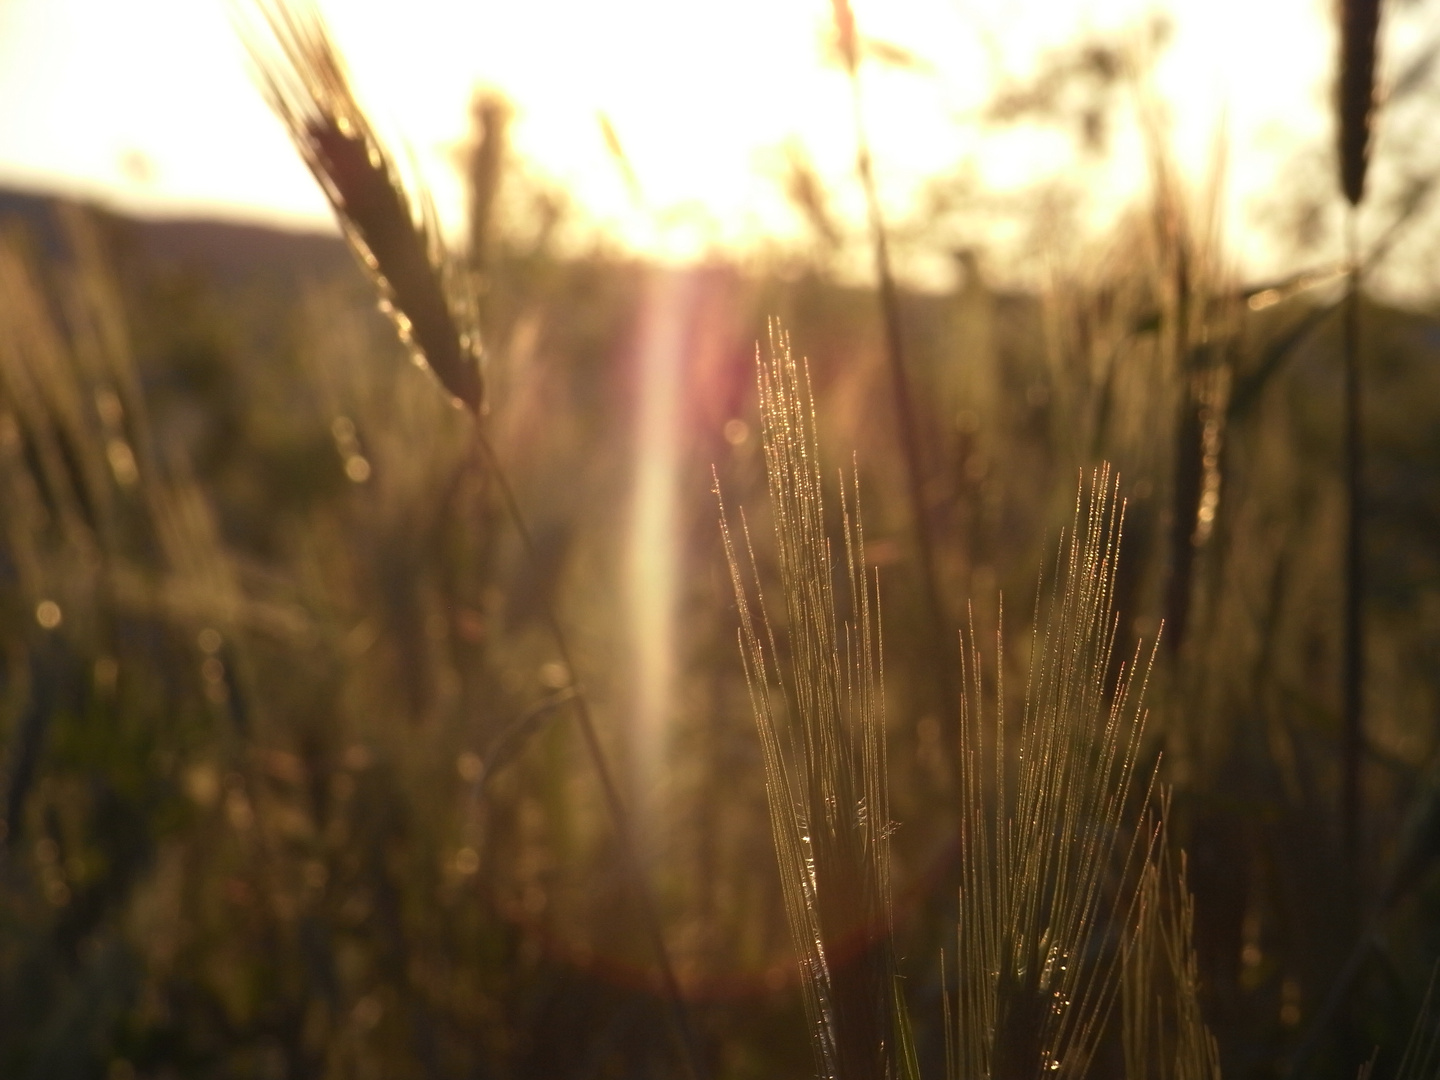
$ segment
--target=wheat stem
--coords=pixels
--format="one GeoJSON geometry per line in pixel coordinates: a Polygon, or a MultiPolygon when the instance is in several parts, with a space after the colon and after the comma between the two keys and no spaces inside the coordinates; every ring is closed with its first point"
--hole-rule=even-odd
{"type": "MultiPolygon", "coordinates": [[[[415,350],[415,360],[429,368],[452,397],[474,416],[473,445],[492,475],[528,561],[537,562],[536,548],[512,486],[484,430],[478,332],[464,299],[448,287],[449,268],[432,209],[425,200],[417,221],[395,166],[354,98],[342,60],[315,8],[282,0],[255,0],[278,50],[246,38],[262,89],[330,201],[353,251],[372,277],[402,339],[415,350]]],[[[658,966],[669,1026],[689,1080],[700,1080],[705,1073],[658,913],[634,840],[633,828],[595,725],[587,697],[576,680],[574,657],[560,619],[549,601],[543,601],[543,617],[568,675],[576,720],[615,831],[623,868],[633,890],[641,922],[658,966]]]]}
{"type": "Polygon", "coordinates": [[[1345,567],[1344,636],[1344,688],[1342,746],[1342,827],[1343,845],[1353,891],[1360,881],[1361,819],[1362,803],[1361,774],[1364,746],[1364,681],[1365,671],[1364,614],[1365,563],[1364,554],[1364,488],[1363,405],[1360,365],[1360,296],[1356,238],[1355,208],[1348,210],[1348,245],[1352,263],[1344,310],[1345,396],[1345,479],[1348,498],[1345,567]]]}
{"type": "Polygon", "coordinates": [[[940,643],[950,641],[953,629],[946,615],[935,559],[931,520],[926,497],[926,464],[920,437],[920,425],[906,359],[899,293],[891,262],[889,236],[875,181],[872,152],[864,119],[859,67],[859,40],[848,0],[834,0],[834,14],[840,50],[850,80],[852,116],[857,148],[856,167],[866,204],[885,338],[885,350],[896,422],[896,434],[903,458],[914,542],[919,563],[924,606],[930,623],[926,662],[935,675],[941,714],[949,717],[958,696],[952,658],[940,643]]]}

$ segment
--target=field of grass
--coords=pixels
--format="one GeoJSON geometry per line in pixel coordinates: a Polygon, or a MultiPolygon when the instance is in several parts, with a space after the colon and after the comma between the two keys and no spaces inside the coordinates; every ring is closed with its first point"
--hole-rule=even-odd
{"type": "MultiPolygon", "coordinates": [[[[892,267],[925,238],[880,216],[843,242],[803,161],[789,183],[816,243],[772,258],[661,267],[606,247],[564,244],[567,200],[532,178],[505,145],[503,103],[478,102],[467,243],[444,259],[418,194],[400,186],[317,25],[299,17],[256,45],[272,103],[336,207],[347,241],[193,223],[148,223],[46,199],[0,198],[0,1078],[945,1077],[1307,1078],[1440,1076],[1440,1009],[1427,994],[1440,949],[1440,327],[1435,303],[1387,304],[1332,269],[1254,287],[1232,276],[1212,203],[1170,174],[1156,134],[1152,192],[1105,235],[1051,248],[1045,277],[1007,285],[969,250],[948,293],[907,286],[892,267]],[[874,273],[858,283],[841,244],[874,273]]],[[[1346,75],[1335,200],[1360,201],[1373,74],[1346,75]]],[[[837,3],[839,56],[855,70],[860,54],[837,3]]]]}

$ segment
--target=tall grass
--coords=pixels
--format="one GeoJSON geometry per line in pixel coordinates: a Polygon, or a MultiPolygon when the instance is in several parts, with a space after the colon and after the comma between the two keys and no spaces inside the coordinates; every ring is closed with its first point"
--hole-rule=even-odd
{"type": "MultiPolygon", "coordinates": [[[[1130,1077],[1218,1077],[1217,1049],[1200,1015],[1190,896],[1182,869],[1175,873],[1153,803],[1155,776],[1142,769],[1143,697],[1155,651],[1113,664],[1118,623],[1113,608],[1123,517],[1116,480],[1102,467],[1080,491],[1043,619],[1037,618],[1024,709],[1017,731],[1007,730],[1003,678],[990,692],[973,627],[959,636],[964,692],[960,705],[960,913],[954,957],[957,981],[944,1023],[950,1073],[957,1078],[1085,1077],[1090,1073],[1123,987],[1125,1060],[1130,1077]]],[[[889,807],[878,584],[867,576],[858,491],[841,476],[841,560],[831,550],[809,373],[772,326],[769,352],[759,361],[759,397],[782,606],[772,614],[758,588],[758,561],[747,523],[736,533],[721,505],[721,530],[740,617],[739,640],[765,767],[773,837],[820,1075],[828,1077],[915,1075],[909,1019],[897,977],[890,898],[889,807]]]]}
{"type": "MultiPolygon", "coordinates": [[[[628,692],[615,559],[633,424],[626,332],[672,302],[687,420],[676,475],[714,463],[726,496],[729,573],[704,480],[677,482],[676,690],[661,785],[643,805],[669,815],[646,865],[691,1014],[704,1019],[701,1063],[724,1077],[910,1074],[976,1076],[1188,1077],[1294,1075],[1348,1077],[1377,1041],[1376,1080],[1392,1074],[1435,947],[1434,570],[1433,322],[1366,304],[1370,570],[1362,832],[1381,875],[1360,934],[1340,908],[1342,741],[1344,483],[1338,336],[1296,281],[1238,289],[1223,276],[1212,215],[1159,175],[1152,200],[1040,290],[971,279],[959,327],[953,298],[896,290],[912,376],[948,391],[913,396],[919,431],[956,427],[956,454],[928,448],[939,580],[1028,597],[1019,618],[977,601],[972,624],[931,631],[925,596],[906,592],[910,494],[899,452],[869,421],[888,389],[882,305],[826,278],[708,268],[677,289],[645,289],[652,268],[604,252],[560,260],[526,227],[525,185],[494,102],[476,116],[468,270],[441,252],[423,200],[345,103],[317,113],[301,73],[284,69],[295,136],[332,193],[371,281],[346,276],[343,249],[302,289],[277,258],[240,289],[165,263],[146,228],[74,213],[55,247],[0,233],[0,725],[5,843],[0,856],[0,1075],[35,1079],[191,1075],[583,1077],[680,1074],[655,998],[657,968],[634,863],[611,825],[582,727],[547,719],[628,692]],[[753,423],[749,345],[774,310],[816,351],[802,363],[778,335],[760,368],[761,426],[753,423]],[[1151,634],[1168,592],[1190,607],[1184,648],[1132,653],[1120,643],[1151,634]],[[411,343],[439,342],[430,376],[398,361],[392,326],[370,316],[379,282],[411,343]],[[947,382],[984,326],[984,401],[947,382]],[[1112,475],[1074,491],[1078,465],[1116,459],[1135,498],[1121,512],[1112,475]],[[937,717],[929,691],[941,651],[966,681],[937,717]],[[834,488],[821,443],[854,435],[863,449],[834,488]],[[1149,752],[1160,743],[1174,796],[1154,795],[1149,752]],[[508,518],[522,501],[535,530],[529,554],[508,518]],[[1030,637],[1028,594],[1040,559],[1048,566],[1030,637]],[[1039,537],[1056,519],[1073,523],[1048,556],[1039,537]],[[481,368],[471,305],[482,311],[490,357],[481,368]],[[520,500],[491,464],[513,462],[520,500]]],[[[1401,1074],[1433,1075],[1434,996],[1401,1074]]],[[[796,189],[824,236],[821,196],[796,189]]]]}
{"type": "MultiPolygon", "coordinates": [[[[430,202],[422,196],[420,217],[415,216],[395,165],[355,100],[343,63],[317,11],[308,5],[262,0],[258,4],[270,40],[256,34],[247,39],[262,88],[332,205],[348,243],[379,289],[382,309],[391,317],[402,340],[414,349],[413,360],[431,370],[445,390],[475,417],[474,446],[494,477],[509,516],[532,563],[539,556],[516,497],[484,432],[479,330],[474,321],[474,289],[451,280],[460,272],[446,254],[430,202]]],[[[584,694],[576,681],[575,659],[557,614],[547,606],[544,614],[559,653],[573,709],[617,834],[618,844],[635,893],[639,916],[653,949],[672,1030],[683,1065],[694,1080],[704,1073],[656,906],[639,856],[629,815],[584,694]]],[[[498,117],[491,117],[491,151],[498,155],[501,144],[498,117]]],[[[476,165],[482,173],[499,171],[496,161],[476,165]]]]}
{"type": "Polygon", "coordinates": [[[1057,578],[1043,619],[1037,618],[1023,715],[1016,732],[1007,731],[1003,680],[987,701],[981,656],[972,631],[962,636],[966,692],[962,705],[961,778],[961,902],[957,944],[956,1055],[959,1076],[1024,1077],[1087,1075],[1118,991],[1124,955],[1136,946],[1134,924],[1154,840],[1136,825],[1151,793],[1140,770],[1144,691],[1150,665],[1138,645],[1132,660],[1111,671],[1117,627],[1113,604],[1123,517],[1114,478],[1103,468],[1091,478],[1089,496],[1077,498],[1073,524],[1057,561],[1057,578]]]}
{"type": "Polygon", "coordinates": [[[1147,1076],[1159,1080],[1219,1080],[1221,1074],[1219,1048],[1202,1014],[1199,964],[1193,941],[1194,901],[1190,893],[1184,855],[1174,864],[1163,829],[1157,840],[1157,855],[1145,867],[1141,878],[1134,940],[1126,956],[1122,982],[1122,1037],[1126,1076],[1134,1080],[1147,1076]]]}
{"type": "Polygon", "coordinates": [[[1360,791],[1364,740],[1365,650],[1364,449],[1363,395],[1361,374],[1359,209],[1364,193],[1376,92],[1376,42],[1380,19],[1380,0],[1345,0],[1339,6],[1341,48],[1336,92],[1337,142],[1340,188],[1347,202],[1346,242],[1349,271],[1344,316],[1345,402],[1345,479],[1347,495],[1345,565],[1342,769],[1341,822],[1345,852],[1352,878],[1359,878],[1361,851],[1360,791]]]}
{"type": "Polygon", "coordinates": [[[800,958],[804,999],[821,1076],[843,1080],[864,1080],[916,1074],[905,1009],[897,981],[892,940],[889,849],[890,823],[878,595],[868,576],[858,498],[841,495],[843,557],[837,561],[827,526],[814,406],[807,371],[794,360],[784,335],[772,325],[768,356],[758,366],[762,434],[783,603],[784,651],[763,596],[750,597],[759,573],[747,524],[738,543],[722,507],[721,528],[740,618],[740,645],[765,766],[771,825],[792,937],[800,958]]]}

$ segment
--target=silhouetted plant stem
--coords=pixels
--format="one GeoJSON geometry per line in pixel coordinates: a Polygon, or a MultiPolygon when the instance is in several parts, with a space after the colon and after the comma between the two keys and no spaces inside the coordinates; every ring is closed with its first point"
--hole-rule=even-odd
{"type": "MultiPolygon", "coordinates": [[[[573,658],[566,633],[548,598],[542,602],[543,616],[566,672],[577,724],[597,777],[606,806],[614,825],[619,853],[640,910],[642,924],[659,970],[668,1021],[688,1080],[705,1080],[701,1057],[662,928],[659,913],[634,840],[633,825],[597,731],[586,696],[576,680],[573,658]]],[[[511,484],[477,418],[473,429],[476,446],[496,484],[527,559],[536,562],[536,548],[511,484]]]]}
{"type": "Polygon", "coordinates": [[[1364,506],[1360,372],[1359,367],[1359,288],[1360,268],[1356,220],[1364,192],[1375,102],[1376,47],[1380,10],[1380,0],[1342,0],[1339,6],[1340,51],[1336,98],[1337,118],[1337,152],[1340,188],[1347,201],[1347,252],[1349,271],[1344,314],[1345,410],[1345,454],[1344,465],[1347,505],[1342,660],[1343,664],[1340,805],[1342,845],[1353,896],[1358,895],[1359,865],[1361,756],[1363,747],[1364,644],[1363,639],[1363,522],[1364,506]]]}
{"type": "Polygon", "coordinates": [[[1345,391],[1345,473],[1347,496],[1346,562],[1343,652],[1344,668],[1342,748],[1342,831],[1344,850],[1352,880],[1358,883],[1361,822],[1361,767],[1364,743],[1363,708],[1365,655],[1364,648],[1364,503],[1362,393],[1359,363],[1360,345],[1360,272],[1356,234],[1356,209],[1352,206],[1348,211],[1347,242],[1351,263],[1344,314],[1345,391]]]}
{"type": "MultiPolygon", "coordinates": [[[[328,198],[352,250],[371,277],[402,340],[458,404],[473,416],[474,448],[491,472],[529,562],[538,562],[536,548],[512,488],[484,431],[484,390],[480,365],[480,337],[473,311],[456,291],[432,206],[422,197],[418,217],[395,165],[352,93],[346,68],[317,10],[304,0],[257,0],[258,13],[268,28],[270,41],[248,41],[262,90],[328,198]]],[[[631,823],[582,690],[576,685],[573,658],[565,632],[549,600],[542,600],[543,615],[568,676],[581,737],[594,767],[645,934],[655,954],[668,1019],[688,1080],[702,1080],[703,1071],[653,897],[634,841],[631,823]]],[[[490,132],[496,172],[501,145],[496,122],[490,132]]]]}
{"type": "Polygon", "coordinates": [[[906,361],[897,287],[890,262],[888,236],[874,178],[872,158],[862,112],[857,41],[847,2],[836,0],[836,19],[842,54],[851,83],[853,117],[857,146],[857,171],[866,200],[884,330],[886,355],[894,403],[897,435],[905,465],[907,491],[926,613],[930,624],[928,664],[935,674],[942,712],[945,716],[959,698],[951,651],[940,643],[951,642],[954,631],[946,616],[935,563],[930,520],[925,494],[925,465],[906,361]]]}
{"type": "Polygon", "coordinates": [[[1172,483],[1171,549],[1165,608],[1166,637],[1171,654],[1179,654],[1188,629],[1194,568],[1197,555],[1197,519],[1204,480],[1204,420],[1201,403],[1197,398],[1188,350],[1177,348],[1181,384],[1179,412],[1175,438],[1175,456],[1172,483]]]}
{"type": "Polygon", "coordinates": [[[1344,320],[1345,386],[1345,474],[1347,509],[1343,643],[1343,679],[1341,813],[1342,843],[1352,885],[1359,894],[1360,772],[1363,743],[1364,644],[1363,639],[1363,525],[1364,504],[1360,373],[1359,368],[1359,293],[1360,265],[1356,218],[1364,191],[1373,127],[1380,0],[1342,0],[1338,6],[1340,51],[1336,92],[1337,142],[1340,188],[1347,202],[1347,255],[1350,268],[1344,320]]]}

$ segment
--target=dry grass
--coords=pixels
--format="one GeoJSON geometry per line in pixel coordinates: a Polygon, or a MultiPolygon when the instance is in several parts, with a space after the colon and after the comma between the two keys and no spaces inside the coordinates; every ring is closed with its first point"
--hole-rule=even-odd
{"type": "Polygon", "coordinates": [[[1129,945],[1152,838],[1133,824],[1143,722],[1142,701],[1150,667],[1139,650],[1114,673],[1111,660],[1118,622],[1112,609],[1123,514],[1109,469],[1100,469],[1092,476],[1088,498],[1077,498],[1073,528],[1061,554],[1048,612],[1036,625],[1024,714],[1017,733],[1006,730],[1004,683],[996,686],[993,707],[982,683],[982,660],[972,631],[962,637],[965,680],[961,727],[961,876],[955,1051],[958,1077],[1086,1076],[1118,991],[1121,959],[1129,945]]]}
{"type": "Polygon", "coordinates": [[[740,645],[765,764],[771,823],[792,935],[801,962],[803,990],[821,1076],[833,1078],[875,1078],[914,1073],[904,1009],[897,990],[892,942],[889,843],[890,830],[878,594],[868,580],[857,494],[853,502],[840,494],[844,559],[837,565],[827,530],[814,407],[807,370],[795,361],[783,334],[772,328],[769,355],[758,367],[762,430],[783,602],[783,649],[763,596],[749,597],[759,573],[748,525],[742,528],[749,575],[721,504],[722,535],[740,615],[740,645]],[[837,594],[836,573],[843,574],[846,590],[837,594]]]}
{"type": "MultiPolygon", "coordinates": [[[[1162,813],[1147,811],[1155,790],[1142,770],[1143,698],[1155,652],[1112,664],[1118,622],[1113,605],[1123,517],[1116,480],[1102,467],[1079,494],[1043,622],[1038,619],[1024,713],[1017,732],[1006,730],[1004,683],[988,692],[974,629],[962,634],[960,902],[954,1016],[947,1001],[945,1022],[950,1074],[956,1077],[1080,1077],[1088,1075],[1123,986],[1125,1057],[1130,1076],[1216,1080],[1219,1055],[1200,1014],[1192,909],[1183,867],[1176,873],[1164,848],[1162,813]]],[[[889,821],[878,585],[867,578],[858,495],[840,495],[844,558],[836,564],[826,524],[814,409],[807,370],[793,359],[784,336],[772,332],[769,355],[759,366],[759,396],[783,610],[772,614],[756,587],[758,564],[748,526],[739,541],[721,507],[722,534],[740,616],[740,643],[765,765],[773,834],[820,1072],[825,1077],[880,1077],[912,1070],[906,1009],[897,992],[890,909],[889,821]]]]}
{"type": "Polygon", "coordinates": [[[471,291],[450,286],[457,272],[448,259],[428,200],[420,199],[422,212],[417,218],[397,168],[353,96],[345,66],[317,12],[306,4],[260,3],[270,42],[253,32],[245,38],[268,102],[285,124],[299,152],[324,191],[353,250],[374,279],[385,309],[420,363],[426,363],[454,399],[478,415],[484,398],[479,363],[481,339],[463,300],[471,291]]]}
{"type": "Polygon", "coordinates": [[[1157,856],[1146,865],[1141,881],[1135,937],[1127,955],[1122,977],[1123,1011],[1122,1037],[1127,1077],[1131,1080],[1220,1080],[1219,1048],[1204,1020],[1201,1009],[1199,965],[1193,942],[1194,902],[1188,888],[1186,861],[1182,853],[1177,867],[1173,864],[1162,832],[1157,847],[1157,856]]]}

